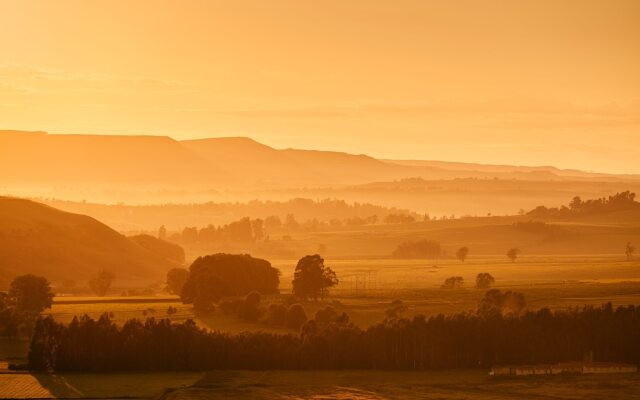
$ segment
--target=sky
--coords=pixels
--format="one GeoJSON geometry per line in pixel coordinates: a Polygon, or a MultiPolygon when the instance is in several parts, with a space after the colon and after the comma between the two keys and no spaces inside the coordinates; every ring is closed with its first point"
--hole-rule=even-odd
{"type": "Polygon", "coordinates": [[[413,0],[171,1],[58,1],[0,0],[0,129],[44,130],[53,133],[139,134],[167,135],[177,139],[244,135],[274,147],[336,150],[385,158],[442,160],[522,165],[549,165],[603,172],[640,173],[640,0],[441,1],[413,0]]]}

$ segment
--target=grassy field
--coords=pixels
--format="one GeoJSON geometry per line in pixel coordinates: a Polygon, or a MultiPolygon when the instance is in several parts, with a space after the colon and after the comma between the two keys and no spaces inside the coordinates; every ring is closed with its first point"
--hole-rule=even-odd
{"type": "Polygon", "coordinates": [[[171,373],[144,373],[80,374],[71,373],[51,374],[0,373],[0,399],[23,399],[38,398],[42,399],[59,398],[112,399],[148,399],[159,398],[169,387],[174,389],[188,386],[199,380],[203,374],[191,372],[175,372],[171,373]]]}
{"type": "MultiPolygon", "coordinates": [[[[402,260],[326,260],[326,264],[336,271],[341,282],[324,301],[303,303],[308,315],[312,316],[317,309],[329,305],[348,313],[355,324],[365,327],[382,320],[391,300],[402,299],[408,306],[407,315],[424,314],[453,313],[474,310],[485,290],[474,289],[475,276],[481,272],[489,272],[497,279],[494,287],[506,290],[517,290],[525,294],[530,310],[545,307],[560,309],[588,304],[597,305],[611,301],[615,305],[640,304],[640,261],[622,261],[617,257],[597,256],[564,256],[526,257],[514,263],[497,256],[471,259],[464,263],[451,260],[438,261],[402,260]],[[453,290],[440,289],[442,281],[453,274],[465,278],[465,288],[453,290]]],[[[181,303],[176,297],[167,296],[149,297],[58,297],[49,313],[58,320],[68,322],[76,315],[87,314],[95,318],[106,312],[113,313],[113,318],[117,323],[133,318],[157,317],[180,321],[195,317],[192,307],[181,303]],[[168,315],[166,310],[171,306],[178,310],[176,314],[168,315]]],[[[232,332],[260,329],[278,332],[284,331],[259,324],[243,322],[234,317],[215,312],[211,314],[197,316],[198,322],[211,329],[232,332]]],[[[281,302],[290,294],[290,284],[296,260],[277,260],[272,263],[282,271],[281,282],[282,294],[278,296],[264,296],[262,303],[281,302]]]]}
{"type": "Polygon", "coordinates": [[[169,392],[161,398],[168,400],[197,399],[379,399],[470,399],[477,400],[522,399],[640,399],[640,374],[630,374],[611,376],[562,376],[504,380],[489,379],[485,370],[467,371],[439,371],[417,372],[392,371],[220,371],[208,373],[193,386],[169,392]]]}
{"type": "Polygon", "coordinates": [[[150,399],[178,400],[187,399],[425,399],[464,399],[483,400],[506,399],[554,399],[558,400],[583,399],[640,399],[640,374],[555,376],[549,377],[530,377],[514,379],[490,379],[485,370],[450,370],[446,371],[215,371],[204,373],[181,373],[43,374],[0,374],[0,398],[21,398],[150,399]]]}

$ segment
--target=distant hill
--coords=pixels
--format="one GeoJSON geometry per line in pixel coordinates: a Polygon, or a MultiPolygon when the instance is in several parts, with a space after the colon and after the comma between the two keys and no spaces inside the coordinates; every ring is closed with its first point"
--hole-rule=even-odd
{"type": "Polygon", "coordinates": [[[185,201],[185,196],[191,196],[189,201],[201,200],[212,193],[223,193],[229,190],[269,190],[354,185],[411,178],[430,180],[447,180],[468,178],[514,180],[533,182],[562,181],[640,181],[640,176],[599,174],[573,170],[562,170],[552,167],[499,166],[435,161],[397,161],[381,160],[362,154],[358,155],[339,152],[273,148],[244,137],[215,138],[179,141],[164,136],[53,134],[42,132],[0,131],[0,193],[15,194],[25,197],[56,197],[112,202],[131,200],[130,194],[135,191],[140,196],[136,202],[185,201]]]}
{"type": "Polygon", "coordinates": [[[59,282],[69,279],[79,282],[88,280],[95,271],[104,268],[114,273],[117,281],[161,279],[168,269],[178,264],[135,243],[107,226],[88,216],[65,212],[33,201],[15,198],[0,197],[0,288],[5,288],[14,276],[29,273],[45,276],[52,282],[59,282]]]}

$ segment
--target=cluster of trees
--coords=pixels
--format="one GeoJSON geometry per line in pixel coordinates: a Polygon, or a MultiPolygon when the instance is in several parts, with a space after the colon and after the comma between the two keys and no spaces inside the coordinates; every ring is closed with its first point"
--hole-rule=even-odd
{"type": "Polygon", "coordinates": [[[398,247],[391,253],[394,258],[408,259],[431,258],[438,258],[444,254],[440,243],[430,240],[426,240],[410,241],[404,242],[398,245],[398,247]]]}
{"type": "Polygon", "coordinates": [[[559,208],[548,208],[540,205],[526,214],[535,217],[567,217],[579,215],[585,215],[624,210],[635,209],[640,208],[640,203],[635,201],[635,193],[628,191],[624,191],[611,196],[595,199],[583,200],[578,196],[574,197],[568,205],[564,205],[559,208]]]}
{"type": "MultiPolygon", "coordinates": [[[[266,239],[265,221],[261,219],[252,219],[246,217],[239,220],[223,225],[217,227],[211,224],[206,227],[198,229],[197,227],[185,227],[181,233],[177,233],[170,235],[168,239],[174,242],[191,244],[194,243],[206,243],[232,241],[237,242],[256,242],[266,239]]],[[[159,236],[163,228],[162,226],[159,231],[159,236]]]]}
{"type": "Polygon", "coordinates": [[[42,311],[51,307],[53,296],[49,282],[43,277],[28,274],[17,277],[12,281],[8,293],[0,292],[0,336],[26,336],[30,335],[36,318],[42,311]]]}
{"type": "Polygon", "coordinates": [[[254,258],[249,255],[236,255],[220,253],[197,258],[190,267],[189,273],[180,293],[182,301],[186,304],[193,304],[197,310],[207,310],[224,296],[243,296],[253,291],[263,294],[278,294],[279,278],[280,272],[264,259],[254,258]]]}
{"type": "MultiPolygon", "coordinates": [[[[280,272],[264,259],[254,258],[246,254],[237,255],[220,253],[197,258],[188,270],[178,267],[167,272],[167,288],[171,293],[179,295],[185,304],[193,304],[196,309],[201,311],[213,308],[215,304],[225,297],[250,296],[237,302],[248,301],[252,298],[257,298],[259,303],[260,295],[278,294],[280,272]]],[[[319,254],[305,256],[299,260],[296,266],[292,283],[294,297],[300,299],[324,299],[328,294],[330,288],[339,283],[334,271],[324,264],[324,260],[319,254]]],[[[234,304],[233,310],[238,307],[234,304]]]]}
{"type": "Polygon", "coordinates": [[[580,359],[587,352],[593,352],[595,360],[640,363],[640,306],[613,307],[609,305],[553,312],[547,309],[510,315],[490,308],[486,312],[427,317],[420,315],[413,318],[390,318],[364,330],[336,317],[331,311],[326,312],[325,322],[304,323],[300,335],[251,332],[233,335],[201,329],[192,321],[174,324],[167,320],[131,320],[119,327],[105,315],[96,321],[88,317],[76,318],[66,326],[49,317],[38,320],[29,353],[29,368],[37,370],[74,371],[119,371],[239,369],[413,369],[483,368],[503,364],[549,363],[580,359]]]}
{"type": "Polygon", "coordinates": [[[302,304],[289,302],[276,303],[272,303],[267,306],[261,303],[261,295],[256,292],[251,292],[243,299],[239,299],[223,301],[219,302],[219,308],[223,313],[237,316],[240,319],[249,322],[259,322],[270,326],[287,328],[296,331],[300,329],[303,324],[307,322],[308,316],[302,304]]]}
{"type": "MultiPolygon", "coordinates": [[[[479,289],[486,289],[491,287],[495,282],[495,278],[490,274],[485,272],[477,274],[475,281],[475,287],[479,289]]],[[[445,280],[441,287],[444,289],[453,289],[462,288],[464,285],[464,278],[460,276],[451,276],[445,280]]]]}

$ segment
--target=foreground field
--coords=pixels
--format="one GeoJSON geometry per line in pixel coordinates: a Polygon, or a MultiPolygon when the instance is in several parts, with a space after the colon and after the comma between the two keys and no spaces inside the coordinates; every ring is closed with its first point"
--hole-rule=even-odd
{"type": "Polygon", "coordinates": [[[15,373],[0,373],[0,399],[25,399],[38,398],[42,399],[67,398],[102,399],[137,399],[156,398],[164,393],[165,389],[185,387],[194,383],[201,377],[201,373],[183,372],[185,373],[153,373],[103,374],[37,374],[15,373]]]}
{"type": "Polygon", "coordinates": [[[640,374],[561,376],[498,380],[488,378],[486,370],[461,370],[457,371],[435,371],[415,372],[393,371],[214,371],[205,373],[60,374],[0,374],[0,398],[14,398],[18,399],[35,398],[134,399],[159,398],[167,400],[200,399],[432,399],[458,399],[481,400],[504,399],[640,399],[640,374]]]}
{"type": "Polygon", "coordinates": [[[640,374],[612,376],[571,376],[538,378],[517,380],[490,380],[484,370],[470,371],[441,371],[419,372],[377,371],[277,371],[254,372],[242,371],[222,372],[210,372],[193,386],[169,392],[161,398],[169,400],[198,399],[405,399],[467,399],[471,400],[514,399],[640,399],[640,374]]]}

